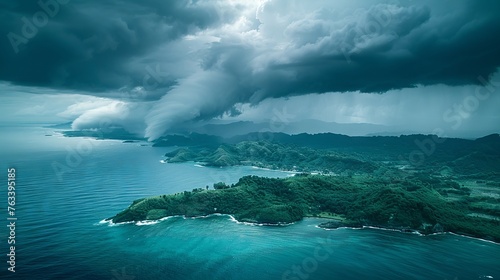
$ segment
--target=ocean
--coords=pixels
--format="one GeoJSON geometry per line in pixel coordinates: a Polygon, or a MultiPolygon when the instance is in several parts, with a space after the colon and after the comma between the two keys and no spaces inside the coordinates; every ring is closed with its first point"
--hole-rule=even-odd
{"type": "Polygon", "coordinates": [[[53,129],[30,125],[12,127],[6,126],[0,127],[1,179],[3,187],[0,193],[1,217],[5,224],[0,232],[0,253],[2,257],[0,277],[4,279],[113,279],[117,280],[152,279],[428,279],[500,279],[500,244],[449,234],[426,236],[376,229],[347,229],[327,230],[316,227],[323,219],[308,218],[289,226],[262,226],[239,223],[227,215],[194,218],[172,217],[159,222],[115,225],[102,221],[124,209],[136,199],[151,195],[169,194],[206,186],[221,181],[232,184],[245,175],[276,177],[291,176],[286,172],[258,169],[250,167],[210,168],[198,166],[194,163],[169,164],[162,162],[163,154],[173,148],[151,147],[147,142],[124,143],[120,141],[64,137],[53,129]],[[15,168],[15,215],[8,214],[7,185],[9,168],[15,168]],[[15,216],[15,272],[9,271],[10,245],[8,241],[12,233],[8,226],[13,220],[15,216]]]}

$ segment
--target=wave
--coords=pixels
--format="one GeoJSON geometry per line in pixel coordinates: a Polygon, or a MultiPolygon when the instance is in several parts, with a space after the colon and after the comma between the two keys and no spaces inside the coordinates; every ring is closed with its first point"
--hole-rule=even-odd
{"type": "Polygon", "coordinates": [[[134,223],[134,221],[123,222],[119,223],[115,223],[110,219],[104,219],[100,221],[97,224],[97,225],[108,224],[108,226],[116,226],[121,225],[134,223]]]}
{"type": "Polygon", "coordinates": [[[218,213],[214,213],[212,214],[196,216],[189,216],[191,217],[181,216],[185,219],[202,219],[209,218],[215,216],[231,216],[227,214],[218,213]]]}
{"type": "Polygon", "coordinates": [[[481,241],[487,242],[490,243],[497,245],[500,245],[500,243],[495,242],[490,240],[474,237],[469,236],[465,235],[463,235],[451,232],[445,232],[448,234],[454,235],[476,240],[481,241]]]}
{"type": "Polygon", "coordinates": [[[184,215],[180,215],[168,216],[155,220],[127,221],[129,222],[114,223],[110,218],[109,220],[105,219],[99,221],[96,225],[108,224],[110,226],[114,226],[128,224],[134,224],[137,226],[145,226],[158,224],[160,222],[173,218],[194,219],[204,219],[212,217],[218,217],[225,216],[229,217],[229,220],[238,224],[253,226],[287,226],[295,224],[295,222],[291,223],[279,223],[275,224],[271,223],[265,223],[247,222],[239,221],[233,216],[229,214],[215,213],[206,215],[188,217],[184,215]]]}
{"type": "Polygon", "coordinates": [[[287,226],[295,224],[295,222],[289,223],[265,223],[247,222],[239,221],[231,215],[226,215],[229,216],[231,221],[236,223],[238,224],[242,224],[252,226],[287,226]]]}
{"type": "Polygon", "coordinates": [[[358,230],[362,230],[365,228],[361,227],[354,227],[342,226],[334,228],[325,228],[318,226],[320,225],[316,225],[313,227],[317,227],[316,228],[328,231],[332,231],[340,229],[358,230]]]}
{"type": "Polygon", "coordinates": [[[425,236],[425,235],[415,230],[407,229],[401,229],[387,228],[371,226],[353,227],[346,227],[348,226],[333,228],[324,228],[317,225],[314,227],[319,228],[325,230],[330,230],[345,229],[356,230],[371,229],[387,231],[398,232],[411,234],[415,234],[421,236],[425,236]]]}
{"type": "Polygon", "coordinates": [[[176,215],[174,216],[169,216],[165,217],[155,220],[147,220],[135,221],[131,221],[116,223],[112,222],[112,220],[110,219],[104,219],[98,222],[96,225],[108,224],[109,226],[113,226],[129,224],[134,224],[138,226],[153,225],[165,220],[172,218],[181,217],[185,217],[183,216],[176,215]]]}
{"type": "Polygon", "coordinates": [[[429,236],[440,235],[444,235],[448,234],[450,235],[459,236],[465,238],[476,240],[480,241],[485,242],[491,243],[496,245],[500,245],[500,243],[498,243],[494,241],[481,238],[469,236],[467,235],[459,234],[452,232],[439,232],[435,233],[427,234],[429,236]]]}
{"type": "Polygon", "coordinates": [[[444,235],[448,234],[462,237],[476,240],[490,243],[498,245],[500,245],[500,243],[495,242],[490,240],[464,235],[451,232],[442,232],[427,234],[423,234],[416,230],[410,230],[408,231],[399,229],[395,229],[379,227],[372,226],[354,227],[345,227],[331,228],[327,228],[319,227],[319,224],[314,227],[324,230],[328,230],[347,229],[354,230],[371,229],[387,231],[398,232],[418,235],[419,236],[427,236],[440,235],[444,235]]]}
{"type": "Polygon", "coordinates": [[[147,220],[143,221],[139,221],[134,224],[138,226],[153,225],[159,223],[159,220],[149,221],[151,220],[147,220]]]}
{"type": "Polygon", "coordinates": [[[372,229],[388,231],[399,232],[413,234],[415,234],[419,236],[426,236],[416,230],[410,229],[399,229],[387,228],[371,226],[363,226],[362,229],[372,229]]]}
{"type": "Polygon", "coordinates": [[[230,217],[230,221],[235,222],[233,223],[239,224],[251,226],[263,226],[263,224],[254,223],[238,221],[234,216],[230,215],[227,215],[230,217]]]}

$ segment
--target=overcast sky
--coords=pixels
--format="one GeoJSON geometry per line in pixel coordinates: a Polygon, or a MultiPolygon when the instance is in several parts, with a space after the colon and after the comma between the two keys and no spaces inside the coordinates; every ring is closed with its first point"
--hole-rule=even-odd
{"type": "Polygon", "coordinates": [[[114,124],[154,140],[175,127],[214,119],[264,121],[279,119],[286,121],[309,119],[345,123],[374,123],[422,133],[441,131],[449,134],[469,136],[500,131],[500,0],[424,0],[420,1],[402,0],[378,1],[371,0],[299,1],[288,0],[244,1],[85,0],[62,0],[18,1],[0,0],[0,114],[2,123],[73,121],[74,129],[97,128],[104,122],[114,124]]]}

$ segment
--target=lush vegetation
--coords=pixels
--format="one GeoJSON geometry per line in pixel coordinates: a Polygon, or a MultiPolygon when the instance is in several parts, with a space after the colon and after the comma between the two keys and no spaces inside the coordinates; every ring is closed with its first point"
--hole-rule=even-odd
{"type": "MultiPolygon", "coordinates": [[[[263,132],[265,133],[253,133],[227,138],[211,135],[192,133],[188,135],[168,135],[156,140],[153,146],[176,146],[184,148],[168,154],[171,162],[190,161],[200,161],[213,166],[222,166],[248,164],[272,168],[312,171],[359,173],[370,172],[379,168],[373,164],[382,162],[386,165],[404,167],[415,171],[438,175],[459,177],[463,179],[481,179],[496,182],[500,182],[500,134],[493,134],[475,140],[439,137],[435,135],[368,136],[359,136],[353,137],[331,133],[290,135],[282,133],[263,132]]],[[[105,129],[95,130],[64,131],[64,136],[75,137],[93,137],[99,139],[145,140],[141,137],[130,133],[119,127],[106,127],[105,129]]],[[[61,128],[69,127],[69,124],[62,124],[61,128]]]]}
{"type": "Polygon", "coordinates": [[[307,134],[291,135],[276,133],[270,135],[268,141],[257,141],[248,139],[258,139],[256,135],[251,134],[224,140],[214,136],[206,136],[194,134],[189,137],[181,136],[169,136],[159,141],[156,145],[179,145],[184,147],[166,154],[169,162],[197,161],[211,166],[253,165],[268,168],[294,170],[309,172],[315,171],[348,175],[377,172],[384,172],[389,167],[397,167],[406,171],[424,173],[434,175],[459,177],[463,179],[481,179],[500,182],[500,136],[496,134],[473,140],[446,138],[440,138],[430,135],[417,135],[394,137],[354,137],[332,134],[323,134],[311,135],[307,134]]]}
{"type": "Polygon", "coordinates": [[[285,179],[277,179],[248,176],[241,178],[237,184],[230,186],[220,183],[214,184],[215,190],[197,189],[172,195],[164,195],[137,200],[129,207],[112,218],[113,222],[121,222],[158,219],[162,217],[176,215],[197,216],[217,213],[230,214],[240,221],[275,224],[295,222],[307,216],[330,217],[338,217],[338,221],[323,224],[324,227],[353,226],[369,225],[402,229],[413,229],[426,233],[444,230],[500,241],[500,220],[469,216],[472,210],[467,201],[447,201],[437,190],[450,188],[450,180],[437,180],[431,184],[414,176],[403,179],[379,178],[364,176],[332,176],[299,174],[285,179]]]}
{"type": "Polygon", "coordinates": [[[206,148],[182,148],[166,154],[167,161],[171,163],[189,161],[196,161],[208,166],[223,167],[221,166],[250,165],[274,169],[291,170],[295,170],[307,172],[318,171],[323,173],[352,174],[370,173],[382,167],[371,161],[366,161],[357,157],[344,154],[333,151],[327,151],[314,149],[306,147],[297,147],[262,141],[257,142],[249,141],[245,141],[234,145],[224,144],[214,149],[206,148]]]}
{"type": "Polygon", "coordinates": [[[129,207],[111,219],[116,222],[151,220],[174,215],[197,216],[217,213],[230,214],[240,221],[271,224],[290,223],[309,216],[331,218],[331,222],[323,223],[321,227],[358,226],[368,225],[409,230],[417,230],[423,233],[448,231],[500,241],[500,136],[496,134],[474,140],[443,138],[427,135],[418,135],[394,137],[351,137],[335,134],[301,135],[289,135],[276,133],[266,141],[256,141],[257,134],[225,139],[197,134],[165,137],[156,144],[160,146],[181,145],[184,146],[165,155],[170,163],[195,161],[208,166],[221,167],[239,165],[250,165],[275,169],[294,170],[301,173],[287,179],[276,179],[248,176],[241,178],[237,184],[228,185],[223,182],[214,183],[212,190],[198,188],[173,195],[165,195],[137,200],[129,207]],[[410,160],[415,151],[424,157],[418,164],[410,160]]]}

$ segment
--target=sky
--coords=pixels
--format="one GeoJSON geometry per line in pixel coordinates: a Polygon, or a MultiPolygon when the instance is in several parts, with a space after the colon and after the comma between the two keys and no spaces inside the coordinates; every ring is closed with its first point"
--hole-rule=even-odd
{"type": "Polygon", "coordinates": [[[469,137],[476,137],[500,131],[500,2],[495,0],[421,0],[347,0],[327,1],[270,0],[266,1],[209,0],[201,1],[64,0],[18,1],[0,0],[0,123],[44,123],[72,122],[73,129],[93,129],[109,123],[154,140],[180,127],[215,121],[293,122],[312,119],[326,122],[378,124],[395,130],[469,137]]]}

